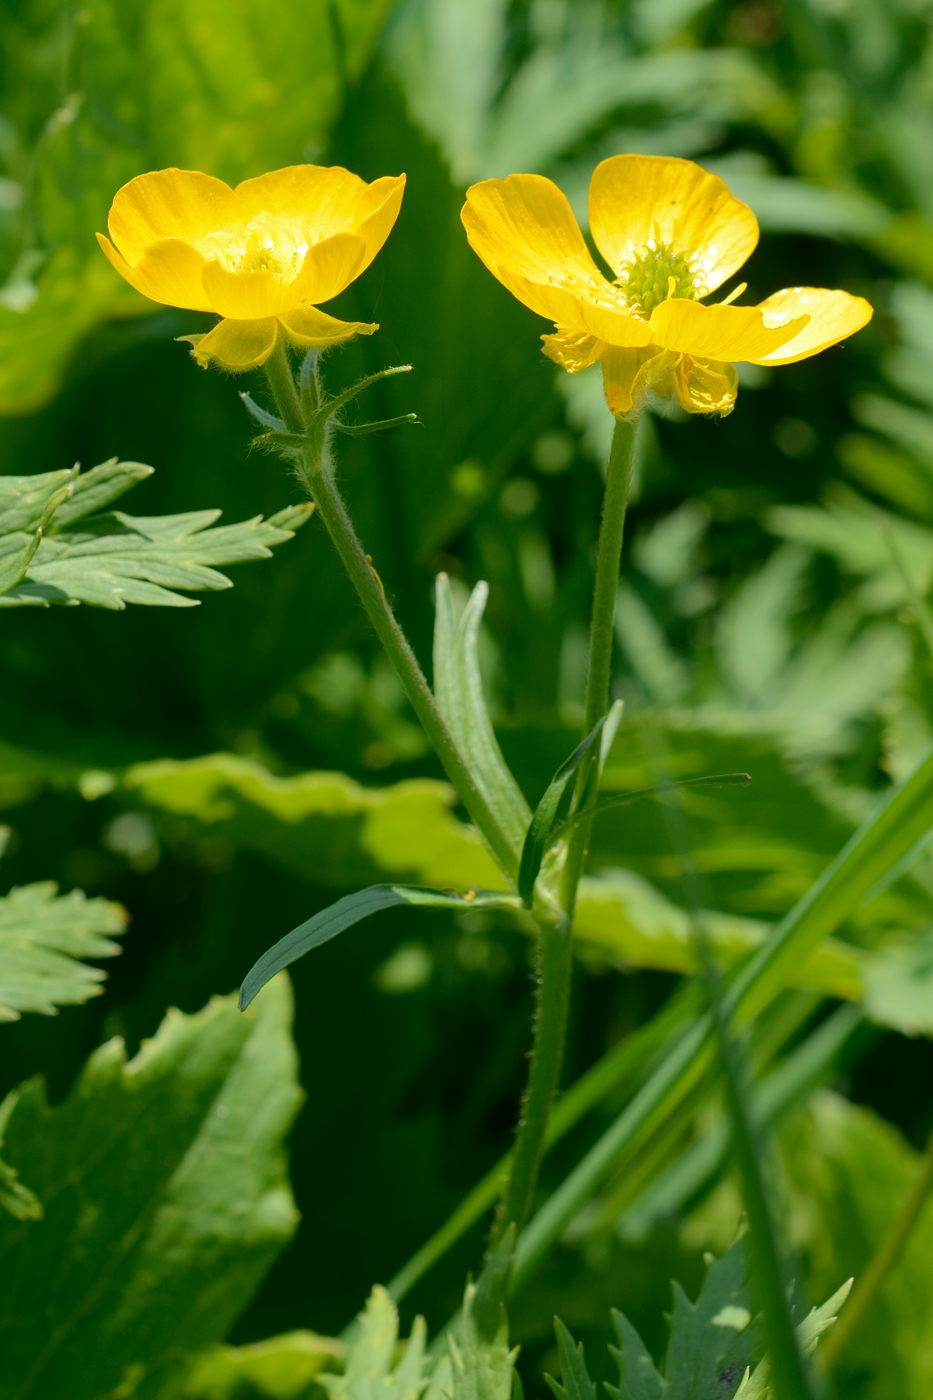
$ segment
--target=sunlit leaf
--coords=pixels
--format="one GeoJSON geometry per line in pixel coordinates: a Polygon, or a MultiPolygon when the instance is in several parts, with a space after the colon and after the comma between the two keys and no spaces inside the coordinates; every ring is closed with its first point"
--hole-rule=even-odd
{"type": "Polygon", "coordinates": [[[79,1004],[101,994],[105,973],[80,959],[113,957],[122,951],[112,939],[124,933],[128,916],[121,906],[101,898],[86,899],[79,890],[60,897],[53,881],[17,888],[0,899],[0,1021],[17,1020],[24,1011],[52,1015],[59,1006],[79,1004]]]}

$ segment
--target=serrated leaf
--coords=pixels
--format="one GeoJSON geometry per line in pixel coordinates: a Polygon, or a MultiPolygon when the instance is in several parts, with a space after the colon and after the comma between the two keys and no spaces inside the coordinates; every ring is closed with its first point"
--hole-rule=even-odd
{"type": "Polygon", "coordinates": [[[746,1243],[741,1239],[720,1259],[711,1259],[696,1303],[690,1303],[682,1289],[675,1283],[670,1339],[665,1359],[665,1378],[668,1385],[667,1400],[712,1400],[736,1388],[745,1371],[760,1356],[761,1344],[758,1326],[751,1318],[746,1285],[746,1243]]]}
{"type": "Polygon", "coordinates": [[[266,990],[253,1016],[242,1017],[232,997],[216,998],[194,1017],[171,1011],[157,1033],[129,1063],[121,1040],[111,1040],[92,1055],[67,1101],[51,1109],[38,1081],[23,1087],[6,1124],[5,1157],[36,1192],[46,1211],[42,1220],[23,1223],[0,1217],[4,1286],[0,1300],[1,1393],[97,1400],[103,1395],[132,1393],[134,1400],[159,1400],[179,1383],[198,1354],[221,1340],[294,1230],[297,1218],[287,1180],[282,1141],[299,1103],[288,981],[281,979],[266,990]]]}
{"type": "Polygon", "coordinates": [[[348,1351],[343,1375],[323,1373],[316,1378],[332,1400],[417,1400],[429,1382],[423,1374],[425,1359],[426,1326],[423,1317],[416,1317],[409,1339],[395,1365],[398,1335],[398,1315],[396,1307],[386,1290],[377,1284],[358,1319],[358,1331],[348,1351]]]}
{"type": "MultiPolygon", "coordinates": [[[[809,1356],[816,1350],[820,1338],[838,1319],[838,1314],[851,1291],[853,1280],[849,1279],[821,1306],[812,1308],[806,1318],[794,1329],[801,1352],[805,1356],[809,1356]]],[[[765,1356],[752,1373],[746,1373],[735,1396],[735,1400],[768,1400],[771,1395],[771,1367],[769,1358],[765,1356]]]]}
{"type": "Polygon", "coordinates": [[[558,769],[538,804],[524,838],[518,881],[519,890],[523,903],[530,908],[533,900],[534,888],[556,819],[561,800],[572,777],[590,750],[606,721],[605,715],[558,769]]]}
{"type": "Polygon", "coordinates": [[[612,1309],[613,1324],[619,1343],[618,1348],[610,1347],[610,1351],[619,1369],[619,1387],[605,1386],[613,1400],[661,1400],[668,1386],[655,1366],[638,1333],[621,1312],[612,1309]]]}
{"type": "Polygon", "coordinates": [[[450,580],[442,572],[436,579],[436,612],[434,642],[434,689],[439,709],[487,802],[517,854],[520,850],[531,818],[531,810],[503,758],[486,708],[477,654],[479,628],[488,595],[488,585],[483,582],[477,584],[457,620],[450,580]]]}
{"type": "Polygon", "coordinates": [[[514,1226],[510,1227],[486,1264],[478,1282],[466,1285],[456,1338],[449,1332],[448,1341],[451,1384],[451,1400],[512,1400],[514,1368],[519,1348],[510,1350],[508,1344],[508,1321],[504,1301],[511,1269],[515,1238],[514,1226]]]}
{"type": "Polygon", "coordinates": [[[517,900],[507,894],[480,891],[463,894],[416,887],[382,885],[355,892],[316,914],[281,939],[260,957],[244,979],[240,993],[240,1008],[245,1009],[264,985],[277,973],[305,955],[376,912],[402,904],[418,907],[469,910],[485,908],[517,908],[517,900]]]}
{"type": "Polygon", "coordinates": [[[86,958],[111,958],[122,951],[112,938],[123,934],[129,917],[120,905],[101,898],[86,899],[80,890],[58,897],[56,883],[45,882],[15,889],[0,899],[0,1021],[13,1021],[25,1012],[53,1015],[58,1006],[80,1004],[101,993],[105,973],[79,960],[86,958]]]}
{"type": "Polygon", "coordinates": [[[597,1400],[597,1390],[587,1371],[584,1349],[582,1343],[577,1344],[569,1331],[559,1318],[554,1319],[554,1329],[557,1342],[561,1371],[561,1384],[545,1373],[545,1381],[557,1400],[597,1400]]]}

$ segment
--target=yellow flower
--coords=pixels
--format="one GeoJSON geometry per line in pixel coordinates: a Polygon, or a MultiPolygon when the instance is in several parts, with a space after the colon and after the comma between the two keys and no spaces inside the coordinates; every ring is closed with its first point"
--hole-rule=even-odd
{"type": "Polygon", "coordinates": [[[778,291],[756,307],[730,305],[745,284],[722,303],[705,306],[700,299],[715,291],[743,265],[758,242],[758,224],[750,208],[731,194],[724,182],[694,163],[676,158],[623,155],[604,160],[595,170],[588,190],[591,237],[614,275],[611,283],[593,261],[565,195],[548,179],[532,174],[484,181],[469,188],[462,216],[469,242],[490,271],[526,306],[555,322],[556,334],[542,336],[546,354],[571,374],[601,360],[607,403],[618,418],[638,410],[648,393],[675,398],[690,413],[731,413],[737,392],[736,361],[776,366],[804,359],[851,335],[869,321],[873,310],[865,300],[842,291],[798,287],[778,291]]]}
{"type": "Polygon", "coordinates": [[[384,177],[369,184],[343,168],[299,164],[242,182],[235,189],[206,174],[172,168],[140,175],[118,190],[107,221],[111,239],[97,234],[102,249],[122,277],[145,296],[163,304],[219,314],[223,319],[195,344],[194,355],[203,366],[213,360],[234,371],[260,365],[270,356],[281,333],[298,345],[323,348],[378,329],[376,324],[343,322],[318,309],[360,275],[378,253],[397,219],[406,177],[384,177]]]}

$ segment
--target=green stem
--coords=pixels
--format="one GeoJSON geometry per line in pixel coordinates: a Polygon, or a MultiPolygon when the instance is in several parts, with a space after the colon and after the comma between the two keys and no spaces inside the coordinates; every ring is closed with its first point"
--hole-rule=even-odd
{"type": "MultiPolygon", "coordinates": [[[[386,597],[383,585],[362,547],[334,479],[326,425],[317,437],[309,440],[309,448],[302,453],[301,475],[350,579],[420,721],[426,735],[470,815],[504,872],[514,878],[517,872],[517,857],[463,759],[438,709],[429,685],[386,597]]],[[[291,433],[305,434],[307,426],[285,350],[279,345],[264,367],[279,413],[291,433]]]]}
{"type": "MultiPolygon", "coordinates": [[[[545,1143],[547,1123],[562,1067],[572,976],[572,928],[578,884],[584,868],[592,822],[584,820],[575,827],[568,843],[560,894],[561,917],[552,921],[542,921],[538,952],[536,1001],[531,1065],[513,1152],[492,1241],[494,1247],[512,1221],[520,1233],[531,1209],[545,1143]]],[[[614,630],[614,617],[623,534],[632,463],[635,423],[616,421],[611,447],[600,527],[591,622],[585,706],[584,734],[588,734],[608,710],[614,630]]],[[[598,744],[579,769],[576,790],[578,803],[591,789],[594,764],[598,763],[598,744]]]]}
{"type": "Polygon", "coordinates": [[[858,1280],[835,1328],[821,1348],[823,1367],[831,1371],[838,1362],[840,1354],[857,1332],[864,1316],[885,1279],[898,1260],[906,1244],[933,1187],[933,1133],[930,1134],[922,1161],[920,1173],[899,1214],[892,1223],[865,1271],[858,1280]]]}

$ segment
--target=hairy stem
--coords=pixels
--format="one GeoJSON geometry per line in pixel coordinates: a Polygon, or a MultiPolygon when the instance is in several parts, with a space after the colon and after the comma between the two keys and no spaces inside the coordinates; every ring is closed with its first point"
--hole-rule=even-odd
{"type": "MultiPolygon", "coordinates": [[[[514,878],[517,871],[517,853],[513,850],[462,757],[438,709],[432,691],[386,597],[384,588],[356,533],[336,483],[330,458],[327,426],[322,421],[319,432],[308,434],[308,446],[302,453],[298,472],[311,496],[350,579],[420,721],[452,784],[503,870],[514,878]]],[[[308,429],[285,350],[279,345],[265,365],[266,375],[281,418],[293,434],[305,434],[308,429]]]]}
{"type": "MultiPolygon", "coordinates": [[[[584,819],[575,826],[569,840],[560,893],[561,917],[540,923],[533,1045],[528,1080],[513,1151],[492,1241],[494,1247],[510,1223],[520,1232],[530,1213],[545,1143],[548,1120],[562,1065],[572,977],[572,928],[578,884],[584,868],[592,822],[584,819]]],[[[616,421],[610,453],[599,536],[590,636],[585,706],[584,734],[589,734],[608,709],[614,627],[614,616],[623,533],[632,464],[635,423],[616,421]]],[[[590,782],[599,753],[597,744],[580,768],[576,788],[577,802],[596,786],[590,782]]]]}

